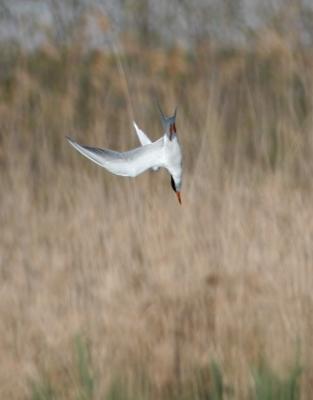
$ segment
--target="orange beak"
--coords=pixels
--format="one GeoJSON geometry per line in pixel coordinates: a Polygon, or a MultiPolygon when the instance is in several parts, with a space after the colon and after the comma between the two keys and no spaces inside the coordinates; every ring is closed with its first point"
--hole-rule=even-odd
{"type": "Polygon", "coordinates": [[[181,199],[181,197],[180,192],[176,192],[177,197],[180,204],[182,204],[181,199]]]}

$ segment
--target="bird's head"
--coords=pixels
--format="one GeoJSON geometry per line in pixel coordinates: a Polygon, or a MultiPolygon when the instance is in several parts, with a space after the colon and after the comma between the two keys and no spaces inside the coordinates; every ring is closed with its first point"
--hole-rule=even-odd
{"type": "Polygon", "coordinates": [[[171,176],[171,186],[174,191],[176,194],[178,200],[181,205],[182,203],[181,198],[181,194],[180,190],[181,184],[180,182],[174,180],[173,176],[171,176]]]}
{"type": "Polygon", "coordinates": [[[159,104],[158,105],[158,106],[161,116],[162,125],[166,135],[168,136],[170,140],[177,134],[176,127],[176,117],[177,107],[176,107],[173,115],[166,118],[159,104]]]}

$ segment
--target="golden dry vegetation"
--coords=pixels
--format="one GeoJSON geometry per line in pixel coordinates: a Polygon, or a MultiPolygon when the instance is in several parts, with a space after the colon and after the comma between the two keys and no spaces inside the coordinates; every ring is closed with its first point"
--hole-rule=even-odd
{"type": "Polygon", "coordinates": [[[0,144],[1,184],[0,207],[0,316],[0,398],[13,399],[31,398],[31,383],[44,377],[56,388],[58,399],[77,399],[77,374],[73,349],[74,338],[80,335],[86,339],[97,378],[94,399],[102,399],[115,376],[123,376],[130,387],[142,376],[150,382],[151,398],[163,399],[166,393],[191,381],[196,371],[204,369],[213,360],[219,363],[236,399],[245,399],[253,383],[251,368],[264,356],[279,373],[285,373],[299,351],[302,367],[301,386],[303,399],[309,399],[313,388],[313,359],[311,351],[313,336],[313,288],[312,83],[313,54],[307,49],[291,45],[276,33],[269,31],[256,36],[250,49],[226,50],[204,42],[190,52],[178,48],[142,50],[135,40],[121,41],[122,53],[82,52],[79,46],[60,50],[49,45],[30,55],[20,50],[3,49],[0,89],[0,144]],[[77,154],[64,139],[69,133],[83,143],[123,150],[139,145],[130,124],[133,118],[154,140],[162,134],[155,98],[158,98],[168,114],[178,104],[178,132],[184,151],[184,182],[181,208],[177,203],[166,172],[149,173],[131,180],[113,176],[77,154]]]}

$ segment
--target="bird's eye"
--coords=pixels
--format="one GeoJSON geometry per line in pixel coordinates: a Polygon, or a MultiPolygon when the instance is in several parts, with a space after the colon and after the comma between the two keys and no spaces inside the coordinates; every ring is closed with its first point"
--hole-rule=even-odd
{"type": "Polygon", "coordinates": [[[171,185],[172,189],[176,192],[176,188],[174,180],[172,176],[171,177],[171,185]]]}

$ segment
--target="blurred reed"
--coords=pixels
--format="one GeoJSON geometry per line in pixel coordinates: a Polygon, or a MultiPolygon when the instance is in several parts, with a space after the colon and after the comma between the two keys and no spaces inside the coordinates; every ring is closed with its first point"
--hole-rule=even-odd
{"type": "Polygon", "coordinates": [[[255,36],[248,49],[224,49],[204,40],[193,49],[144,47],[128,34],[112,52],[84,51],[80,43],[67,47],[56,47],[50,43],[28,55],[22,49],[4,46],[1,52],[0,93],[0,159],[1,171],[0,222],[2,230],[0,241],[0,346],[1,350],[0,385],[2,398],[53,398],[55,389],[60,399],[103,398],[117,375],[126,376],[128,385],[134,385],[143,373],[149,382],[149,398],[164,398],[165,394],[190,382],[195,370],[207,369],[211,359],[217,360],[216,379],[220,381],[217,367],[223,370],[223,385],[231,381],[234,398],[243,399],[249,395],[250,367],[263,355],[277,371],[285,371],[293,357],[296,344],[300,342],[301,361],[306,365],[300,380],[304,398],[309,398],[312,391],[313,358],[307,350],[312,344],[313,277],[311,269],[313,256],[312,165],[312,71],[313,55],[310,49],[294,46],[269,29],[255,36]],[[84,159],[71,149],[65,139],[68,134],[83,143],[123,150],[139,145],[130,123],[132,116],[153,140],[162,134],[155,98],[169,114],[178,105],[178,133],[184,149],[184,168],[183,207],[178,206],[166,172],[148,173],[133,180],[113,176],[84,159]],[[88,338],[90,356],[98,376],[91,375],[82,345],[78,343],[79,367],[77,372],[75,357],[70,349],[78,333],[88,338]],[[46,379],[31,391],[29,382],[38,382],[43,372],[46,379]]]}

